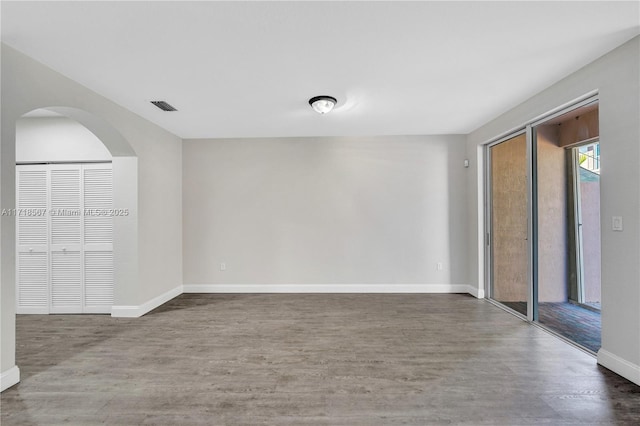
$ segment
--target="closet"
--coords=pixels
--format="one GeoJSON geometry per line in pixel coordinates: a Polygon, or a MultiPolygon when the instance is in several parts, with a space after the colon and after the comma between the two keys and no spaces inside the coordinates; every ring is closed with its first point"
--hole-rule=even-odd
{"type": "Polygon", "coordinates": [[[32,164],[16,166],[16,292],[17,314],[89,313],[110,313],[113,302],[114,277],[113,254],[113,180],[111,163],[85,163],[81,164],[32,164]]]}

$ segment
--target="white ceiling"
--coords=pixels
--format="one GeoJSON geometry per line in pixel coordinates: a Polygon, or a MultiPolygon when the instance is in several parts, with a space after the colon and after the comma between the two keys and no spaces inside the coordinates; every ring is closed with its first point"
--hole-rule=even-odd
{"type": "Polygon", "coordinates": [[[639,2],[156,2],[2,2],[2,41],[181,137],[186,138],[237,137],[394,135],[468,133],[639,33],[639,2]],[[306,102],[311,96],[328,94],[338,98],[338,107],[329,115],[317,115],[306,102]],[[180,111],[163,113],[148,101],[166,100],[180,111]]]}

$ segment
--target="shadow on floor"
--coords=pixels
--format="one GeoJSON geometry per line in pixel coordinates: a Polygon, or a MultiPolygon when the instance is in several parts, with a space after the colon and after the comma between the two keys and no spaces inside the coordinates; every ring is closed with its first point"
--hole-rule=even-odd
{"type": "Polygon", "coordinates": [[[68,360],[93,347],[115,337],[126,330],[134,319],[112,318],[107,315],[16,315],[16,364],[20,366],[22,381],[43,371],[61,364],[68,360]]]}

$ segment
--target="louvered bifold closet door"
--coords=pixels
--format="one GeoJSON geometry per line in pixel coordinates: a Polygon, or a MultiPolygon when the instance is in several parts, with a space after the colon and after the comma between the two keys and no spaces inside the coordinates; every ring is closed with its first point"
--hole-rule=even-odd
{"type": "Polygon", "coordinates": [[[84,198],[84,254],[85,276],[84,313],[109,313],[113,304],[114,284],[113,239],[113,181],[111,164],[88,164],[83,166],[84,198]]]}
{"type": "Polygon", "coordinates": [[[50,178],[50,224],[51,290],[50,313],[82,313],[83,289],[82,243],[83,237],[82,221],[83,211],[82,200],[81,165],[51,165],[50,178]]]}
{"type": "Polygon", "coordinates": [[[16,264],[16,299],[17,313],[21,314],[32,313],[45,314],[49,312],[49,275],[48,266],[49,262],[48,243],[48,172],[43,166],[19,165],[16,168],[16,209],[14,213],[16,217],[16,239],[17,243],[16,264]]]}

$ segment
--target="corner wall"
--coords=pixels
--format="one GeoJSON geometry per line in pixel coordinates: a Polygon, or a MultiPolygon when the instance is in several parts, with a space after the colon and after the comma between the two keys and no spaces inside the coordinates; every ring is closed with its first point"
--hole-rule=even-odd
{"type": "Polygon", "coordinates": [[[468,224],[470,241],[468,255],[470,280],[477,289],[484,289],[484,256],[483,249],[484,221],[483,208],[482,145],[490,140],[550,111],[595,91],[599,92],[600,141],[603,166],[601,174],[602,286],[602,348],[598,355],[598,362],[640,385],[640,282],[640,166],[640,90],[639,86],[640,64],[640,37],[636,37],[468,135],[467,148],[472,163],[468,177],[468,224]],[[622,216],[624,220],[624,232],[614,232],[611,228],[611,216],[622,216]]]}

